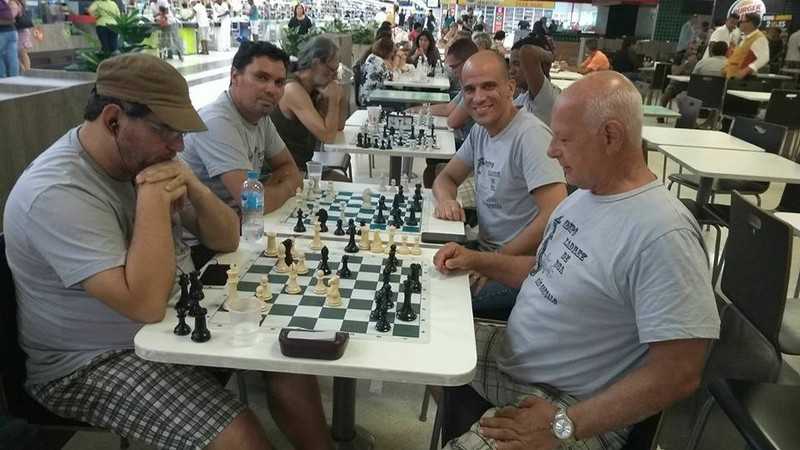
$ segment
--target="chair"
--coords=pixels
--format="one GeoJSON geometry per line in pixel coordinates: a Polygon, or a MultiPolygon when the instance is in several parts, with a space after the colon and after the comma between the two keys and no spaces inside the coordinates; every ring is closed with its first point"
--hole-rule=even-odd
{"type": "Polygon", "coordinates": [[[794,90],[775,89],[772,93],[766,110],[765,121],[768,122],[781,125],[791,129],[795,129],[800,128],[800,114],[797,113],[800,111],[800,91],[794,90]]]}
{"type": "MultiPolygon", "coordinates": [[[[2,385],[1,406],[11,416],[22,418],[31,424],[41,428],[58,429],[72,431],[87,431],[102,432],[107,431],[82,422],[57,416],[46,409],[27,394],[23,388],[25,377],[25,362],[26,356],[20,347],[18,341],[18,332],[16,320],[16,295],[11,272],[6,258],[4,234],[0,234],[0,284],[2,291],[0,302],[0,378],[2,385]]],[[[127,438],[121,437],[120,448],[127,449],[129,445],[127,438]]]]}
{"type": "Polygon", "coordinates": [[[646,102],[647,104],[651,104],[654,97],[657,101],[660,95],[653,95],[656,93],[661,93],[668,84],[668,80],[667,76],[669,75],[671,66],[669,63],[661,62],[657,62],[654,66],[653,76],[649,86],[646,102]]]}
{"type": "Polygon", "coordinates": [[[702,106],[702,101],[696,98],[684,94],[677,96],[676,100],[679,112],[681,116],[676,120],[675,128],[694,129],[696,126],[702,106]]]}
{"type": "Polygon", "coordinates": [[[725,77],[712,76],[696,74],[691,74],[689,84],[687,90],[687,95],[698,99],[703,102],[703,109],[713,110],[716,113],[722,111],[724,103],[724,96],[726,91],[727,81],[725,77]]]}
{"type": "MultiPolygon", "coordinates": [[[[347,153],[327,151],[319,151],[314,153],[312,160],[320,163],[323,165],[323,169],[334,170],[338,171],[352,183],[353,178],[351,162],[351,156],[347,153]]],[[[323,172],[323,178],[325,178],[325,172],[323,172]]]]}

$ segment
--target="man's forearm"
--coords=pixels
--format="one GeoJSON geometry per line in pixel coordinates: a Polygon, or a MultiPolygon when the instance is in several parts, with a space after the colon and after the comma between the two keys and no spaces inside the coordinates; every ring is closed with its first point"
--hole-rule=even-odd
{"type": "Polygon", "coordinates": [[[472,269],[489,278],[510,287],[519,288],[529,273],[535,262],[535,257],[531,256],[524,256],[510,255],[488,252],[477,252],[472,263],[472,269]]]}
{"type": "Polygon", "coordinates": [[[287,200],[295,195],[297,189],[300,185],[301,179],[296,167],[293,171],[289,169],[283,171],[273,173],[265,185],[265,192],[264,205],[265,213],[271,212],[281,207],[287,200]]]}
{"type": "Polygon", "coordinates": [[[203,244],[210,249],[221,252],[231,252],[237,249],[239,241],[239,220],[234,210],[229,207],[223,202],[205,185],[200,184],[189,193],[189,198],[195,213],[196,227],[199,232],[199,237],[203,244]]]}
{"type": "Polygon", "coordinates": [[[445,117],[449,115],[453,108],[452,103],[444,103],[440,104],[430,105],[431,115],[445,117]]]}
{"type": "Polygon", "coordinates": [[[458,186],[450,177],[443,172],[436,177],[434,181],[432,191],[437,202],[440,202],[448,200],[455,200],[457,197],[457,192],[458,186]]]}

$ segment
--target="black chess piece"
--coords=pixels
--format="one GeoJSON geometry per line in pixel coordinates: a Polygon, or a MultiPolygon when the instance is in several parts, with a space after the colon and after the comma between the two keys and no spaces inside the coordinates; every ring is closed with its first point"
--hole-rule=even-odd
{"type": "Polygon", "coordinates": [[[382,276],[383,274],[383,284],[381,288],[384,292],[384,301],[387,308],[392,308],[394,305],[392,288],[391,287],[391,272],[386,271],[385,267],[382,276]]]}
{"type": "Polygon", "coordinates": [[[345,231],[343,228],[343,223],[341,219],[337,219],[337,223],[336,228],[333,234],[337,236],[341,236],[345,235],[345,231]]]}
{"type": "Polygon", "coordinates": [[[291,239],[287,239],[281,242],[285,249],[284,263],[290,268],[294,261],[292,254],[293,242],[291,239]]]}
{"type": "Polygon", "coordinates": [[[339,271],[338,269],[337,274],[341,279],[348,279],[352,277],[352,273],[348,266],[349,256],[347,255],[342,255],[339,271]]]}
{"type": "Polygon", "coordinates": [[[306,231],[306,228],[304,224],[304,215],[301,209],[298,209],[297,214],[297,222],[293,229],[293,231],[298,233],[302,233],[306,231]]]}
{"type": "Polygon", "coordinates": [[[179,277],[179,284],[181,293],[178,301],[175,306],[177,311],[178,308],[182,308],[187,311],[190,305],[189,284],[190,282],[188,274],[182,273],[179,277]]]}
{"type": "Polygon", "coordinates": [[[381,211],[385,210],[386,209],[386,205],[385,203],[386,199],[384,195],[382,195],[379,197],[378,206],[378,210],[381,211]]]}
{"type": "Polygon", "coordinates": [[[397,203],[401,204],[405,203],[406,199],[404,193],[404,189],[403,185],[399,185],[401,186],[398,186],[398,192],[395,196],[399,199],[397,203]]]}
{"type": "Polygon", "coordinates": [[[422,199],[420,199],[414,198],[412,202],[411,209],[416,212],[422,212],[422,208],[420,200],[422,199]]]}
{"type": "Polygon", "coordinates": [[[332,272],[329,266],[328,257],[329,259],[329,251],[326,245],[321,250],[321,260],[319,265],[318,270],[322,271],[325,276],[330,275],[332,272]]]}
{"type": "Polygon", "coordinates": [[[392,224],[395,228],[399,229],[403,226],[404,222],[402,216],[402,212],[399,208],[392,210],[392,219],[391,226],[392,224]]]}
{"type": "Polygon", "coordinates": [[[410,209],[410,214],[408,218],[406,220],[406,224],[410,226],[416,226],[418,225],[418,221],[417,219],[415,210],[413,206],[410,209]]]}
{"type": "Polygon", "coordinates": [[[381,312],[384,308],[384,292],[380,289],[376,291],[374,302],[374,308],[370,314],[370,320],[377,321],[380,316],[381,312]]]}
{"type": "Polygon", "coordinates": [[[417,315],[412,306],[411,301],[412,290],[411,285],[411,280],[407,278],[403,283],[403,302],[402,306],[400,310],[397,314],[398,319],[408,322],[416,320],[417,315]]]}
{"type": "Polygon", "coordinates": [[[397,266],[394,262],[391,257],[389,258],[388,258],[385,266],[385,270],[391,273],[395,273],[397,270],[397,266]]]}
{"type": "Polygon", "coordinates": [[[388,139],[386,147],[387,150],[391,150],[393,149],[392,144],[392,138],[388,139]]]}
{"type": "Polygon", "coordinates": [[[327,210],[326,211],[323,207],[316,213],[316,217],[318,218],[320,225],[320,231],[324,233],[329,231],[327,224],[327,221],[329,217],[327,210]]]}
{"type": "Polygon", "coordinates": [[[383,210],[379,207],[376,217],[372,221],[377,224],[382,224],[386,223],[386,219],[383,213],[383,210]]]}
{"type": "Polygon", "coordinates": [[[410,277],[412,292],[415,293],[421,293],[421,281],[420,283],[421,269],[422,269],[421,265],[417,263],[413,263],[410,267],[411,272],[410,277]]]}
{"type": "Polygon", "coordinates": [[[381,140],[380,149],[382,150],[386,150],[385,140],[383,139],[381,140]]]}
{"type": "Polygon", "coordinates": [[[410,139],[416,139],[415,130],[415,129],[414,125],[411,126],[410,139]]]}
{"type": "Polygon", "coordinates": [[[422,188],[422,184],[418,183],[415,185],[415,189],[413,197],[415,199],[421,200],[422,198],[422,194],[421,190],[422,188]]]}
{"type": "Polygon", "coordinates": [[[381,309],[378,319],[375,325],[377,331],[384,333],[391,331],[391,325],[387,318],[387,310],[381,309]]]}
{"type": "Polygon", "coordinates": [[[356,229],[354,219],[353,220],[352,218],[348,220],[348,227],[345,233],[349,235],[352,229],[355,233],[356,229]]]}
{"type": "Polygon", "coordinates": [[[363,220],[359,222],[359,227],[357,230],[357,235],[361,236],[362,235],[362,231],[361,231],[366,224],[363,220]]]}
{"type": "Polygon", "coordinates": [[[348,229],[349,240],[348,243],[344,249],[345,252],[350,253],[356,253],[360,250],[355,240],[355,228],[354,226],[348,229]]]}
{"type": "Polygon", "coordinates": [[[189,316],[195,317],[199,314],[201,309],[200,302],[204,297],[202,286],[202,282],[199,280],[197,272],[192,272],[190,275],[189,301],[188,312],[189,316]]]}
{"type": "Polygon", "coordinates": [[[392,244],[389,251],[387,263],[390,263],[397,267],[401,264],[399,260],[396,256],[397,247],[396,244],[392,244]]]}
{"type": "Polygon", "coordinates": [[[211,339],[211,334],[207,326],[206,318],[207,310],[204,308],[200,308],[199,314],[195,317],[194,330],[191,335],[191,340],[195,342],[201,343],[206,342],[211,339]]]}
{"type": "Polygon", "coordinates": [[[359,132],[357,135],[357,147],[362,148],[363,148],[363,137],[362,133],[359,132]]]}
{"type": "Polygon", "coordinates": [[[177,315],[179,322],[175,327],[173,331],[175,335],[183,336],[188,335],[192,331],[190,326],[186,322],[187,308],[183,306],[176,306],[177,315]]]}

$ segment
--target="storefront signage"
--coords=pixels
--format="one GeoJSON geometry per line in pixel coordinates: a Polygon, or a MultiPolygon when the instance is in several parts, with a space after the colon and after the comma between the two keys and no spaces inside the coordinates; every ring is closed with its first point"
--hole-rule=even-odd
{"type": "Polygon", "coordinates": [[[744,16],[745,14],[754,13],[758,14],[762,17],[766,12],[766,6],[762,0],[736,0],[731,6],[728,11],[728,15],[735,12],[739,14],[740,16],[744,16]]]}

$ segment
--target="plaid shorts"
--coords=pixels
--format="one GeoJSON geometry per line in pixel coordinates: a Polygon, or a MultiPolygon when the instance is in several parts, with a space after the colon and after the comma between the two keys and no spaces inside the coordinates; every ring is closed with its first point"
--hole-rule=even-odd
{"type": "MultiPolygon", "coordinates": [[[[476,373],[471,386],[474,390],[492,404],[504,406],[510,405],[517,406],[527,397],[534,396],[544,399],[559,407],[566,408],[578,402],[575,398],[548,385],[542,384],[525,384],[516,382],[498,369],[496,359],[503,344],[505,331],[505,325],[476,322],[475,330],[477,353],[477,364],[476,373]]],[[[570,445],[562,444],[559,448],[563,450],[619,450],[624,444],[630,429],[625,429],[575,442],[570,445]]],[[[478,421],[471,426],[469,431],[449,442],[444,448],[448,450],[492,450],[496,448],[495,440],[480,435],[478,421]]],[[[482,417],[493,417],[500,407],[495,407],[488,410],[482,417]]]]}
{"type": "Polygon", "coordinates": [[[99,355],[87,365],[69,375],[45,384],[27,386],[29,393],[50,411],[61,416],[86,422],[94,426],[111,430],[121,436],[132,438],[163,449],[205,448],[235,417],[244,411],[245,406],[205,368],[152,362],[141,359],[131,350],[116,350],[99,355]]]}

